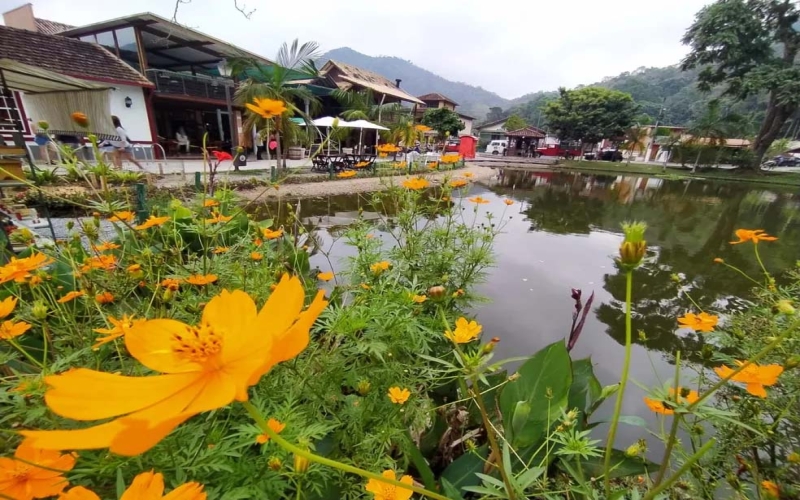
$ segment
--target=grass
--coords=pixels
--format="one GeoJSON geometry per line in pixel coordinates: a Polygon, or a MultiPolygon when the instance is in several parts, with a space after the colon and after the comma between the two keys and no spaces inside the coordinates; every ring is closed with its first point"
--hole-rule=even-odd
{"type": "Polygon", "coordinates": [[[632,163],[629,165],[624,162],[617,163],[596,161],[581,161],[569,160],[560,162],[559,168],[589,172],[603,172],[619,174],[640,174],[654,176],[688,178],[686,179],[717,180],[757,183],[775,185],[800,187],[800,173],[790,172],[758,172],[743,170],[732,171],[715,169],[694,173],[687,169],[668,167],[665,171],[662,165],[648,165],[632,163]]]}

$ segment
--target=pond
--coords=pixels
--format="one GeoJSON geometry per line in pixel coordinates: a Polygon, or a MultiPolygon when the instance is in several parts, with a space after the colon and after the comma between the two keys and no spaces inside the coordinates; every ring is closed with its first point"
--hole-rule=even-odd
{"type": "MultiPolygon", "coordinates": [[[[632,380],[646,386],[658,385],[672,376],[674,351],[681,350],[683,359],[699,362],[703,338],[678,328],[676,318],[692,308],[687,292],[703,307],[723,313],[745,306],[751,287],[746,279],[712,260],[718,256],[756,278],[760,273],[750,245],[730,245],[735,228],[759,228],[779,237],[779,241],[761,246],[763,264],[777,276],[797,263],[800,243],[800,195],[752,184],[572,173],[501,170],[491,182],[471,187],[470,195],[480,194],[491,202],[480,207],[477,217],[484,221],[487,210],[506,224],[495,243],[497,262],[478,291],[492,301],[472,310],[488,335],[500,337],[496,359],[529,354],[568,335],[572,317],[571,288],[582,289],[584,300],[594,291],[595,297],[584,331],[572,353],[578,358],[591,356],[601,383],[610,384],[619,380],[624,348],[624,276],[613,262],[622,239],[620,224],[631,219],[647,222],[648,257],[634,275],[634,332],[643,331],[646,341],[635,335],[632,380]],[[672,278],[674,273],[681,277],[680,288],[672,278]],[[507,198],[516,201],[509,207],[502,201],[507,198]]],[[[342,223],[356,216],[359,208],[369,212],[368,196],[353,195],[302,202],[300,215],[313,222],[342,223]]],[[[345,265],[344,258],[355,253],[323,230],[320,235],[331,260],[318,256],[311,262],[324,270],[345,265]]],[[[623,413],[653,419],[641,400],[644,392],[630,383],[623,413]]],[[[624,447],[643,435],[643,430],[622,426],[619,441],[624,447]]],[[[465,204],[468,218],[475,205],[465,204]]],[[[288,209],[272,206],[269,211],[288,209]]],[[[607,414],[612,405],[604,405],[607,414]]]]}

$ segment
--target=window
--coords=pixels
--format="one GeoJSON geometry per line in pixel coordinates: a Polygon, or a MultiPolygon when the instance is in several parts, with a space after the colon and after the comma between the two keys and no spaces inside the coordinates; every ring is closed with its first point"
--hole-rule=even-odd
{"type": "Polygon", "coordinates": [[[138,47],[135,34],[133,27],[127,27],[115,31],[117,42],[119,49],[119,57],[133,67],[138,71],[142,71],[139,65],[139,58],[138,47]]]}
{"type": "Polygon", "coordinates": [[[87,42],[96,43],[96,40],[95,35],[91,34],[93,35],[87,35],[80,37],[80,40],[83,41],[87,42]]]}
{"type": "Polygon", "coordinates": [[[112,30],[107,32],[96,33],[97,43],[106,48],[113,53],[117,55],[117,49],[112,30]]]}

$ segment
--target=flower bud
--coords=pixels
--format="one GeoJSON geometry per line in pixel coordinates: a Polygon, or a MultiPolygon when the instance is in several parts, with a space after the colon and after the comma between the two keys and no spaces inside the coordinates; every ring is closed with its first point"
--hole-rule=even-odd
{"type": "Polygon", "coordinates": [[[67,220],[66,226],[67,230],[71,230],[74,228],[75,224],[75,222],[71,220],[69,220],[68,222],[67,220]]]}
{"type": "Polygon", "coordinates": [[[784,368],[788,370],[791,369],[796,368],[799,364],[800,366],[800,356],[791,356],[784,364],[784,368]]]}
{"type": "Polygon", "coordinates": [[[31,311],[34,317],[39,320],[43,320],[47,317],[48,313],[48,308],[46,304],[41,300],[37,300],[32,307],[31,311]]]}
{"type": "Polygon", "coordinates": [[[268,466],[271,470],[275,471],[279,471],[281,469],[282,465],[282,461],[277,457],[272,456],[268,461],[268,466]]]}
{"type": "Polygon", "coordinates": [[[716,257],[718,258],[714,258],[713,261],[715,263],[719,263],[721,264],[725,262],[722,258],[716,257]]]}
{"type": "Polygon", "coordinates": [[[163,293],[163,299],[165,302],[169,302],[172,298],[174,294],[172,290],[168,288],[166,288],[163,293]]]}
{"type": "Polygon", "coordinates": [[[487,355],[491,353],[494,349],[497,343],[499,343],[500,339],[499,337],[493,337],[488,343],[484,344],[481,348],[481,355],[487,355]]]}
{"type": "Polygon", "coordinates": [[[294,455],[294,462],[293,464],[295,473],[304,473],[308,470],[309,464],[309,460],[306,458],[299,455],[294,455]]]}
{"type": "Polygon", "coordinates": [[[438,286],[433,286],[429,288],[427,294],[430,298],[435,299],[441,298],[446,292],[446,289],[440,285],[436,285],[438,286]]]}
{"type": "Polygon", "coordinates": [[[643,450],[639,442],[636,442],[628,447],[625,451],[625,455],[629,457],[636,457],[640,456],[643,452],[643,450]]]}
{"type": "Polygon", "coordinates": [[[600,399],[605,399],[616,393],[619,389],[619,384],[613,384],[611,385],[605,386],[603,387],[601,392],[600,399]]]}
{"type": "Polygon", "coordinates": [[[619,251],[620,255],[620,262],[626,266],[635,267],[639,265],[645,254],[646,250],[646,243],[643,241],[636,242],[624,241],[620,247],[619,251]]]}
{"type": "Polygon", "coordinates": [[[775,306],[778,312],[785,315],[791,315],[795,314],[795,309],[793,306],[791,301],[786,299],[778,301],[775,306]]]}
{"type": "Polygon", "coordinates": [[[370,382],[366,380],[363,380],[359,381],[356,388],[358,393],[362,396],[366,396],[369,393],[371,386],[370,382]]]}

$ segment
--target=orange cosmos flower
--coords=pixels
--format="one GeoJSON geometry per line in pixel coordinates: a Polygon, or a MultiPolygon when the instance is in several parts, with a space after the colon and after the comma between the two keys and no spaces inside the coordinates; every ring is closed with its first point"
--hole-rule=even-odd
{"type": "Polygon", "coordinates": [[[87,116],[85,113],[75,111],[70,116],[74,123],[81,127],[86,128],[89,126],[89,121],[87,116]]]}
{"type": "Polygon", "coordinates": [[[715,315],[711,315],[704,312],[698,313],[700,314],[686,313],[684,316],[677,319],[678,323],[683,327],[687,327],[699,332],[711,332],[718,323],[718,317],[715,315]]]}
{"type": "Polygon", "coordinates": [[[418,177],[414,177],[416,178],[411,178],[406,180],[401,183],[406,188],[412,190],[420,190],[429,187],[430,183],[425,179],[418,177]]]}
{"type": "Polygon", "coordinates": [[[135,213],[131,211],[120,211],[118,212],[114,212],[112,216],[108,220],[111,222],[123,222],[130,223],[134,221],[135,217],[135,213]]]}
{"type": "Polygon", "coordinates": [[[144,321],[145,320],[134,320],[134,316],[124,315],[121,319],[117,320],[113,316],[109,316],[108,320],[114,327],[109,329],[103,328],[93,330],[103,336],[97,338],[97,342],[93,345],[93,349],[98,349],[100,346],[126,335],[134,325],[144,321]]]}
{"type": "Polygon", "coordinates": [[[162,279],[161,286],[162,286],[167,289],[173,291],[177,291],[179,288],[180,284],[180,280],[172,278],[167,278],[163,280],[162,279]]]}
{"type": "Polygon", "coordinates": [[[121,495],[120,500],[206,500],[207,496],[203,489],[203,485],[195,482],[184,483],[165,495],[163,494],[164,490],[164,482],[162,474],[149,471],[137,475],[125,492],[121,495]]]}
{"type": "Polygon", "coordinates": [[[263,258],[263,254],[262,254],[258,252],[251,252],[250,256],[251,260],[256,261],[261,261],[263,258]]]}
{"type": "Polygon", "coordinates": [[[185,281],[190,284],[198,286],[202,286],[210,284],[216,282],[218,278],[215,274],[209,274],[207,275],[192,275],[188,277],[185,281]]]}
{"type": "Polygon", "coordinates": [[[263,244],[263,240],[261,238],[257,237],[253,240],[254,245],[259,246],[260,246],[263,244]]]}
{"type": "Polygon", "coordinates": [[[481,197],[482,196],[475,196],[477,197],[469,198],[469,201],[478,204],[486,204],[490,203],[490,201],[481,197]]]}
{"type": "Polygon", "coordinates": [[[213,249],[213,253],[216,254],[222,254],[226,253],[231,249],[228,247],[216,247],[213,249]]]}
{"type": "Polygon", "coordinates": [[[29,500],[54,496],[62,492],[69,482],[62,474],[69,471],[74,467],[76,459],[74,454],[62,454],[57,451],[47,451],[35,448],[28,444],[24,443],[17,447],[13,458],[0,457],[0,496],[17,500],[29,500]]]}
{"type": "Polygon", "coordinates": [[[510,206],[514,204],[514,201],[509,199],[504,199],[504,203],[509,206],[510,206]]]}
{"type": "Polygon", "coordinates": [[[342,173],[337,174],[337,178],[349,178],[353,177],[357,175],[356,171],[349,170],[351,171],[340,172],[342,173]]]}
{"type": "Polygon", "coordinates": [[[471,178],[475,176],[474,175],[472,172],[467,172],[463,173],[463,176],[467,178],[471,178]]]}
{"type": "Polygon", "coordinates": [[[767,480],[763,480],[761,483],[761,487],[766,494],[768,498],[774,498],[776,499],[780,497],[780,488],[775,482],[767,480]]]}
{"type": "Polygon", "coordinates": [[[739,229],[735,231],[735,235],[740,239],[737,241],[729,242],[732,244],[740,244],[751,240],[755,245],[760,241],[775,241],[779,238],[767,235],[764,230],[755,230],[739,229]]]}
{"type": "Polygon", "coordinates": [[[139,264],[132,264],[126,268],[126,271],[130,273],[136,273],[141,271],[141,265],[139,264]]]}
{"type": "Polygon", "coordinates": [[[79,430],[55,431],[21,431],[30,444],[42,449],[90,449],[109,448],[111,452],[124,455],[136,455],[148,450],[184,421],[200,413],[224,407],[236,400],[247,401],[248,388],[253,385],[276,364],[297,356],[309,343],[309,330],[327,303],[321,290],[307,309],[303,311],[305,292],[299,279],[285,275],[260,312],[249,295],[241,291],[224,291],[209,301],[197,326],[191,326],[172,319],[149,320],[134,324],[125,335],[125,344],[130,354],[149,369],[162,374],[142,377],[123,376],[82,368],[44,378],[49,387],[45,395],[48,408],[64,417],[82,421],[114,419],[98,425],[79,430]]]}
{"type": "Polygon", "coordinates": [[[265,98],[253,98],[254,104],[248,103],[245,104],[247,109],[265,119],[269,119],[282,114],[287,110],[286,105],[283,101],[265,98]]]}
{"type": "Polygon", "coordinates": [[[391,265],[390,262],[386,261],[383,261],[372,264],[370,267],[371,271],[375,274],[379,274],[384,271],[388,270],[391,265]]]}
{"type": "Polygon", "coordinates": [[[52,263],[52,259],[41,253],[35,253],[29,257],[18,259],[14,257],[6,264],[0,268],[0,284],[8,282],[13,280],[18,283],[24,283],[31,275],[32,271],[52,263]]]}
{"type": "Polygon", "coordinates": [[[482,326],[475,321],[468,321],[465,317],[461,317],[456,320],[456,327],[454,331],[446,331],[445,336],[452,341],[459,344],[471,342],[471,341],[476,339],[480,334],[482,330],[482,326]]]}
{"type": "MultiPolygon", "coordinates": [[[[285,428],[285,424],[273,418],[270,418],[267,423],[267,425],[274,433],[278,434],[285,428]]],[[[264,433],[257,436],[256,441],[259,444],[264,444],[268,442],[270,438],[268,434],[264,433]]]]}
{"type": "Polygon", "coordinates": [[[207,199],[203,202],[203,206],[207,208],[219,206],[219,202],[217,200],[209,198],[210,199],[207,199]]]}
{"type": "MultiPolygon", "coordinates": [[[[699,398],[697,391],[678,388],[678,395],[676,398],[676,392],[675,388],[669,388],[668,393],[668,400],[673,403],[682,404],[694,404],[699,398]]],[[[671,406],[667,405],[664,400],[653,399],[648,397],[643,397],[644,401],[650,410],[656,413],[667,415],[673,415],[674,411],[671,406]]]]}
{"type": "Polygon", "coordinates": [[[362,289],[366,290],[370,290],[371,288],[371,286],[365,283],[361,283],[360,286],[362,289]]]}
{"type": "Polygon", "coordinates": [[[388,391],[388,396],[392,403],[401,405],[405,403],[409,399],[410,395],[410,390],[406,388],[401,388],[397,386],[392,386],[388,391]]]}
{"type": "Polygon", "coordinates": [[[423,295],[420,295],[412,294],[411,297],[412,302],[418,304],[423,303],[427,300],[427,296],[423,295]]]}
{"type": "Polygon", "coordinates": [[[14,297],[9,297],[0,302],[0,319],[4,318],[10,315],[14,310],[17,304],[18,299],[14,297]]]}
{"type": "Polygon", "coordinates": [[[71,291],[66,294],[57,300],[58,303],[66,303],[71,301],[77,298],[85,295],[85,291],[71,291]]]}
{"type": "Polygon", "coordinates": [[[230,216],[226,216],[218,212],[213,212],[211,218],[205,220],[206,224],[215,224],[223,222],[228,222],[234,217],[230,216]]]}
{"type": "Polygon", "coordinates": [[[101,269],[109,271],[114,269],[117,265],[117,259],[115,255],[103,254],[91,257],[85,260],[81,270],[83,272],[88,272],[95,269],[101,269]]]}
{"type": "Polygon", "coordinates": [[[144,223],[134,226],[134,229],[139,230],[145,230],[154,227],[160,226],[170,220],[170,217],[166,216],[162,217],[150,216],[144,223]]]}
{"type": "Polygon", "coordinates": [[[265,239],[270,240],[280,238],[283,234],[283,229],[272,230],[267,228],[261,228],[262,235],[265,239]]]}
{"type": "Polygon", "coordinates": [[[322,272],[317,275],[317,278],[322,281],[326,282],[331,280],[335,277],[333,272],[322,272]]]}
{"type": "Polygon", "coordinates": [[[724,260],[722,258],[716,257],[718,258],[714,258],[713,261],[715,263],[724,263],[724,260]]]}
{"type": "Polygon", "coordinates": [[[43,278],[41,276],[35,275],[30,278],[28,284],[31,288],[37,286],[43,282],[43,278]]]}
{"type": "Polygon", "coordinates": [[[107,291],[103,291],[102,293],[98,294],[95,296],[95,300],[100,304],[106,304],[114,302],[115,298],[114,295],[107,291]]]}
{"type": "MultiPolygon", "coordinates": [[[[374,500],[409,500],[414,493],[412,490],[383,482],[376,479],[369,479],[365,487],[366,491],[374,495],[374,500]]],[[[386,470],[381,474],[385,479],[397,480],[394,470],[386,470]]],[[[399,481],[404,484],[413,485],[413,478],[409,475],[403,475],[399,481]]]]}
{"type": "Polygon", "coordinates": [[[0,326],[0,340],[9,340],[22,335],[30,329],[31,325],[25,322],[4,321],[0,326]]]}
{"type": "Polygon", "coordinates": [[[118,249],[121,247],[117,244],[112,242],[104,242],[100,244],[92,247],[95,251],[100,252],[101,252],[118,249]]]}
{"type": "MultiPolygon", "coordinates": [[[[718,376],[722,378],[728,378],[732,381],[746,384],[746,391],[755,396],[762,398],[766,398],[767,394],[763,386],[770,386],[774,385],[784,369],[781,365],[774,364],[761,366],[753,362],[745,367],[742,371],[731,377],[731,375],[735,370],[726,366],[721,366],[714,369],[718,376]]],[[[745,363],[741,361],[736,361],[736,366],[741,366],[745,363]]]]}
{"type": "Polygon", "coordinates": [[[101,500],[100,497],[90,490],[86,488],[81,486],[77,486],[63,492],[59,495],[58,500],[101,500]]]}
{"type": "Polygon", "coordinates": [[[454,179],[449,182],[450,187],[455,188],[460,188],[465,186],[469,183],[466,180],[462,179],[454,179]]]}

